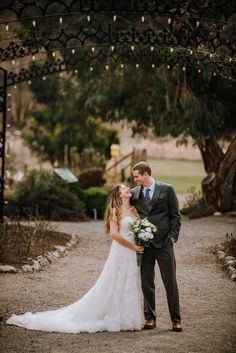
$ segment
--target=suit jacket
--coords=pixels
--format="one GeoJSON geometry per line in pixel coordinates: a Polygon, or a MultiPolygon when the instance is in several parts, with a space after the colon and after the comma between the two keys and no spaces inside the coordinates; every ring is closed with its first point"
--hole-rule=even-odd
{"type": "Polygon", "coordinates": [[[179,208],[179,204],[174,190],[172,186],[168,184],[162,183],[156,181],[154,193],[152,199],[150,203],[147,202],[143,194],[142,187],[138,186],[132,189],[131,190],[132,196],[131,200],[131,204],[135,206],[140,217],[143,218],[147,217],[148,220],[156,226],[158,231],[153,240],[152,241],[152,245],[156,248],[161,248],[167,245],[169,239],[172,238],[176,241],[178,240],[179,233],[181,225],[181,218],[179,208]]]}

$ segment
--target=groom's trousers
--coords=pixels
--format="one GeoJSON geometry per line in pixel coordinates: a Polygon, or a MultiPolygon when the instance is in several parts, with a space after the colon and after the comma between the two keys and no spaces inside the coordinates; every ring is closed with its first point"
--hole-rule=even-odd
{"type": "Polygon", "coordinates": [[[179,300],[179,296],[177,283],[176,276],[176,265],[172,240],[171,242],[170,238],[166,246],[162,248],[156,248],[152,246],[145,248],[142,261],[141,270],[142,287],[144,298],[144,315],[146,320],[151,319],[156,320],[155,297],[155,285],[154,281],[155,275],[155,262],[157,262],[159,266],[162,279],[165,287],[170,315],[172,322],[181,322],[179,300]]]}

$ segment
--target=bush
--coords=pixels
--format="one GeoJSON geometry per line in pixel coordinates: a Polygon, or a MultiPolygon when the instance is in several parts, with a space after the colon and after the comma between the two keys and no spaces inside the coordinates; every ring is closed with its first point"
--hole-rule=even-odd
{"type": "Polygon", "coordinates": [[[34,217],[50,220],[68,220],[72,221],[85,218],[85,206],[83,202],[79,200],[73,193],[69,191],[68,186],[56,176],[49,172],[45,172],[32,171],[29,175],[26,181],[19,185],[16,190],[15,194],[9,195],[7,198],[8,203],[5,214],[9,217],[25,218],[34,217]]]}
{"type": "Polygon", "coordinates": [[[193,219],[205,217],[209,216],[214,214],[215,210],[212,206],[208,206],[205,199],[200,191],[198,192],[195,191],[195,188],[193,188],[189,190],[189,195],[188,195],[183,208],[182,207],[181,212],[183,215],[187,215],[189,219],[193,219]]]}
{"type": "Polygon", "coordinates": [[[78,178],[79,178],[79,186],[83,189],[87,189],[90,187],[96,187],[104,185],[104,184],[106,181],[103,176],[103,171],[101,168],[97,168],[95,167],[86,170],[81,173],[78,178]]]}
{"type": "Polygon", "coordinates": [[[84,171],[85,170],[95,167],[100,169],[105,170],[106,164],[106,159],[104,155],[97,151],[92,147],[88,147],[90,148],[86,148],[81,152],[78,165],[79,165],[80,170],[84,171]]]}
{"type": "Polygon", "coordinates": [[[86,201],[86,206],[87,212],[89,216],[93,217],[94,215],[93,209],[97,209],[97,217],[99,218],[103,218],[106,205],[107,199],[109,193],[109,189],[104,188],[92,187],[94,188],[90,188],[85,191],[86,201]]]}

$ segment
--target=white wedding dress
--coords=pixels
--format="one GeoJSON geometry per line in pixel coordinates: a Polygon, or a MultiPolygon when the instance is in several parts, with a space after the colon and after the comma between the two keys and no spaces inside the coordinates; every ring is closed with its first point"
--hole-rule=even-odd
{"type": "MultiPolygon", "coordinates": [[[[28,312],[22,315],[13,315],[7,320],[7,324],[17,325],[28,329],[52,332],[63,332],[70,333],[108,331],[135,330],[140,330],[142,325],[142,320],[141,295],[139,273],[136,260],[136,253],[113,240],[108,258],[101,274],[94,286],[79,300],[70,305],[54,310],[38,312],[34,313],[28,312]]],[[[133,242],[133,237],[129,233],[133,218],[128,216],[121,220],[120,235],[128,241],[133,242]]]]}

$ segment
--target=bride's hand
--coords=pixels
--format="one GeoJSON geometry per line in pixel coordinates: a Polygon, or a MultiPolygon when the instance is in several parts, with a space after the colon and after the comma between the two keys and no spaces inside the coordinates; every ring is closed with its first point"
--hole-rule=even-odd
{"type": "Polygon", "coordinates": [[[139,253],[143,253],[144,251],[144,247],[136,245],[134,245],[134,250],[139,253]]]}

